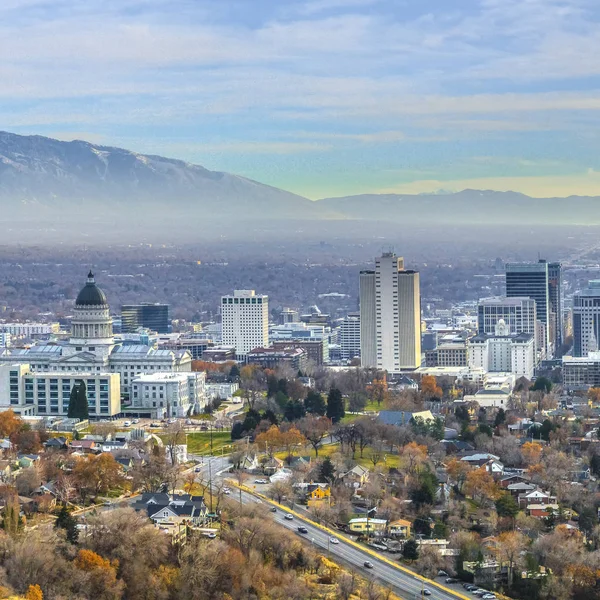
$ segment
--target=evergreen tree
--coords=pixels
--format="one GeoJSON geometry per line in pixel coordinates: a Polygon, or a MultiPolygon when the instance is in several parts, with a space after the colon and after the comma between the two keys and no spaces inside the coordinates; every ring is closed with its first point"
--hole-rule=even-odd
{"type": "Polygon", "coordinates": [[[89,418],[89,413],[86,387],[84,381],[79,382],[74,384],[71,390],[70,395],[68,411],[68,417],[75,419],[85,420],[89,418]]]}
{"type": "Polygon", "coordinates": [[[403,549],[403,555],[405,559],[410,560],[417,560],[419,557],[418,546],[417,541],[411,538],[405,542],[403,549]]]}
{"type": "Polygon", "coordinates": [[[64,503],[55,522],[55,528],[63,528],[66,532],[66,537],[69,542],[73,544],[77,543],[79,532],[77,528],[77,522],[67,509],[66,505],[64,503]]]}
{"type": "Polygon", "coordinates": [[[498,412],[495,417],[494,426],[497,427],[505,423],[506,419],[506,414],[503,408],[500,408],[498,412]]]}
{"type": "Polygon", "coordinates": [[[322,482],[327,482],[332,483],[335,478],[335,469],[330,457],[326,456],[321,465],[319,471],[319,480],[322,482]]]}
{"type": "Polygon", "coordinates": [[[496,509],[498,516],[503,517],[508,517],[515,518],[519,511],[519,507],[516,501],[513,496],[509,493],[504,493],[497,499],[495,503],[496,509]]]}
{"type": "Polygon", "coordinates": [[[284,411],[284,416],[289,422],[294,421],[302,418],[306,415],[306,411],[304,405],[301,401],[297,400],[290,400],[286,405],[284,411]]]}
{"type": "Polygon", "coordinates": [[[327,407],[324,399],[321,393],[314,390],[310,390],[307,395],[306,399],[304,401],[305,407],[307,412],[318,415],[322,416],[326,414],[327,407]]]}
{"type": "Polygon", "coordinates": [[[240,370],[238,365],[234,364],[231,368],[229,373],[229,377],[234,380],[235,380],[239,379],[240,375],[240,370]]]}
{"type": "Polygon", "coordinates": [[[332,387],[328,395],[326,416],[331,419],[332,423],[338,423],[345,415],[344,401],[340,390],[332,387]]]}

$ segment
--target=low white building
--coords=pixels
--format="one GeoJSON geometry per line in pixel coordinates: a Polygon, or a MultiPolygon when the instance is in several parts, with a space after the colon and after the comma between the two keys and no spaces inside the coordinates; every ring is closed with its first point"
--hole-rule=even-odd
{"type": "Polygon", "coordinates": [[[133,414],[148,415],[152,418],[177,417],[184,417],[203,410],[206,405],[205,378],[206,374],[202,372],[194,372],[184,373],[173,372],[169,373],[157,373],[141,375],[131,382],[130,405],[126,412],[133,414]]]}
{"type": "Polygon", "coordinates": [[[121,411],[119,375],[111,373],[92,373],[70,372],[42,373],[32,371],[28,364],[16,364],[12,365],[0,365],[0,410],[11,408],[20,415],[66,416],[68,412],[70,394],[73,386],[82,381],[85,383],[90,418],[106,418],[118,415],[121,411]]]}
{"type": "Polygon", "coordinates": [[[5,333],[9,333],[15,336],[24,337],[30,337],[36,335],[48,335],[57,333],[60,331],[60,327],[59,323],[0,323],[0,332],[5,333]]]}
{"type": "Polygon", "coordinates": [[[239,388],[239,384],[236,382],[225,382],[223,383],[207,383],[205,387],[206,395],[208,400],[213,400],[217,398],[229,401],[232,400],[234,394],[239,388]]]}
{"type": "Polygon", "coordinates": [[[7,332],[1,332],[0,330],[0,347],[2,348],[6,348],[10,347],[11,343],[11,334],[7,332]]]}
{"type": "Polygon", "coordinates": [[[521,333],[512,335],[504,321],[500,320],[496,327],[496,333],[492,335],[481,334],[473,337],[467,341],[469,367],[474,368],[479,368],[489,372],[507,372],[514,373],[517,378],[524,377],[530,379],[534,376],[535,358],[535,340],[533,334],[521,333]]]}

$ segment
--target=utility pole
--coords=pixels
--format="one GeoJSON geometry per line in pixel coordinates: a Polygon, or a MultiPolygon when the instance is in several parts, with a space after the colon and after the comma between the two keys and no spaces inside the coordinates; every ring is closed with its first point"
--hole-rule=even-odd
{"type": "Polygon", "coordinates": [[[211,465],[212,461],[212,457],[210,458],[209,459],[209,484],[210,504],[210,509],[211,515],[213,512],[213,505],[212,484],[212,470],[211,465]]]}

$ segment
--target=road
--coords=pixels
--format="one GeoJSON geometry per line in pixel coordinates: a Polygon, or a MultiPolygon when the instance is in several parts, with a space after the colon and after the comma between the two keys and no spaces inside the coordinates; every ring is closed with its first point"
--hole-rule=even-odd
{"type": "MultiPolygon", "coordinates": [[[[457,588],[458,594],[449,593],[438,589],[432,585],[424,583],[416,577],[390,565],[384,561],[376,558],[368,552],[360,550],[346,541],[341,536],[337,537],[339,544],[333,544],[329,542],[330,535],[299,516],[294,516],[294,520],[286,520],[284,515],[288,512],[285,507],[279,507],[275,513],[270,513],[276,523],[296,533],[314,546],[323,550],[325,555],[328,552],[334,562],[336,558],[353,567],[365,577],[376,580],[380,585],[390,588],[407,600],[422,598],[421,592],[424,587],[432,593],[428,597],[434,600],[456,600],[463,591],[457,588]],[[296,529],[301,525],[307,528],[308,534],[299,534],[296,529]],[[364,567],[365,561],[370,561],[374,566],[373,570],[364,567]]],[[[211,462],[211,472],[214,480],[220,479],[227,474],[222,472],[229,467],[228,457],[212,457],[211,462]]],[[[259,498],[243,490],[241,497],[242,504],[262,502],[259,498]]],[[[205,456],[205,461],[201,467],[204,477],[208,476],[208,461],[205,456]]],[[[236,490],[231,496],[232,501],[241,498],[236,490]]]]}

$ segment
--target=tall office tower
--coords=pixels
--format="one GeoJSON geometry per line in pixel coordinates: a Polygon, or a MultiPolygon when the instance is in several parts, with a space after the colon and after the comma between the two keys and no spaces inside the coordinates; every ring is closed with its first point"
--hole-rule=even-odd
{"type": "Polygon", "coordinates": [[[544,347],[547,356],[551,356],[554,339],[554,330],[551,317],[551,303],[549,295],[549,288],[548,263],[544,262],[536,263],[506,263],[506,297],[529,297],[536,301],[537,318],[545,328],[544,347]]]}
{"type": "Polygon", "coordinates": [[[170,316],[170,305],[166,304],[152,303],[142,303],[137,305],[123,305],[121,311],[121,332],[126,333],[133,333],[140,328],[146,328],[159,333],[169,333],[171,325],[170,316]]]}
{"type": "Polygon", "coordinates": [[[223,296],[221,302],[222,324],[222,345],[235,347],[237,355],[244,356],[254,349],[268,347],[269,343],[268,330],[268,320],[269,316],[268,305],[268,295],[256,295],[254,290],[235,290],[233,295],[223,296]]]}
{"type": "Polygon", "coordinates": [[[290,308],[283,308],[281,315],[281,324],[296,323],[300,321],[299,315],[298,311],[290,308]]]}
{"type": "Polygon", "coordinates": [[[589,281],[588,288],[575,294],[573,298],[573,356],[578,357],[587,357],[590,352],[594,352],[598,350],[598,341],[600,338],[600,280],[589,281]]]}
{"type": "Polygon", "coordinates": [[[360,284],[361,356],[362,366],[372,366],[393,373],[416,368],[421,365],[421,332],[420,287],[419,272],[404,269],[403,259],[392,253],[385,253],[375,261],[375,271],[363,271],[360,275],[360,284]]]}
{"type": "Polygon", "coordinates": [[[535,300],[528,297],[490,297],[480,299],[478,305],[478,334],[483,334],[490,335],[495,334],[497,323],[502,319],[509,328],[511,332],[516,334],[521,333],[531,334],[535,336],[537,315],[535,300]]]}
{"type": "Polygon", "coordinates": [[[553,316],[552,318],[554,331],[554,340],[555,353],[558,353],[563,343],[563,322],[562,299],[562,267],[560,262],[552,262],[548,264],[548,281],[549,289],[550,309],[553,316]]]}
{"type": "Polygon", "coordinates": [[[351,359],[360,356],[361,348],[361,330],[360,313],[349,313],[344,319],[339,327],[338,338],[338,342],[340,346],[340,350],[341,358],[345,360],[351,359]]]}

